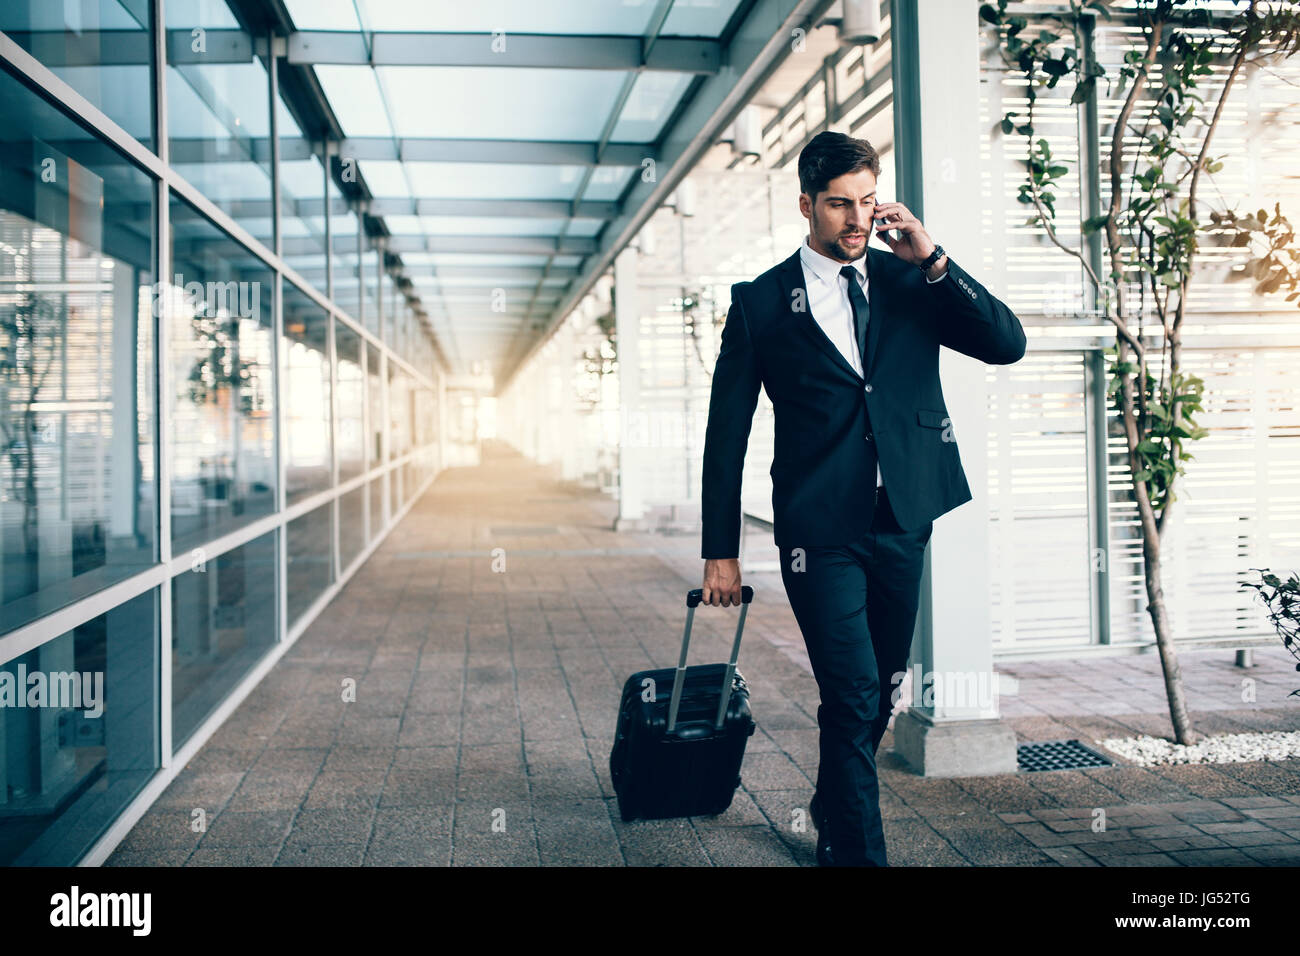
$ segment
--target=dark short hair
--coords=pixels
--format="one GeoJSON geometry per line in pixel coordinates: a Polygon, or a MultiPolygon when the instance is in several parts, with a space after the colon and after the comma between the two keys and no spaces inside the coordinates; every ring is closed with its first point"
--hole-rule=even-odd
{"type": "Polygon", "coordinates": [[[877,178],[881,173],[881,165],[877,152],[867,140],[852,137],[842,133],[828,130],[819,133],[810,140],[800,153],[797,165],[801,191],[815,200],[818,193],[826,190],[830,181],[840,176],[864,169],[870,169],[877,178]]]}

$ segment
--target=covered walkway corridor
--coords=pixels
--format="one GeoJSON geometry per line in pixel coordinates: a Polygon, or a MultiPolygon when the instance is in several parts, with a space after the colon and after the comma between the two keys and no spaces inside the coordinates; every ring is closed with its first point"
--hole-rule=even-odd
{"type": "MultiPolygon", "coordinates": [[[[488,444],[479,465],[445,470],[290,650],[184,769],[107,860],[108,865],[814,865],[814,832],[795,825],[811,796],[817,765],[816,690],[778,574],[747,575],[756,592],[740,657],[757,721],[733,806],[720,817],[622,823],[607,772],[621,682],[634,670],[672,665],[680,638],[684,591],[698,585],[697,537],[610,530],[618,508],[610,497],[566,485],[504,444],[488,444]],[[343,702],[345,681],[355,681],[355,702],[343,702]],[[192,826],[201,809],[206,828],[192,826]]],[[[888,732],[881,747],[882,809],[893,865],[1294,865],[1300,858],[1300,765],[1297,761],[1153,768],[1130,766],[950,779],[919,778],[897,758],[888,732]],[[1094,834],[1089,826],[1098,806],[1108,812],[1108,831],[1094,834]]],[[[1021,740],[1170,733],[1154,657],[1124,657],[1092,662],[1085,680],[1072,660],[1008,665],[1021,691],[1001,701],[1003,713],[1021,740]],[[1125,688],[1128,710],[1106,688],[1125,688]]],[[[1198,727],[1220,733],[1290,729],[1289,709],[1235,705],[1221,694],[1232,655],[1208,650],[1183,657],[1198,727]]],[[[735,611],[708,608],[697,614],[693,661],[725,659],[735,611]]]]}
{"type": "MultiPolygon", "coordinates": [[[[720,817],[623,824],[607,773],[620,687],[631,673],[676,662],[687,590],[701,585],[705,442],[713,393],[735,396],[717,362],[738,286],[797,256],[810,225],[798,157],[827,132],[870,142],[876,188],[862,202],[902,204],[961,268],[1020,318],[1027,349],[1009,366],[940,347],[929,399],[865,380],[839,403],[893,402],[863,438],[890,434],[889,417],[927,435],[969,479],[971,500],[940,515],[925,549],[911,659],[920,685],[954,676],[979,682],[974,703],[900,689],[901,708],[881,746],[881,807],[892,865],[1271,864],[1298,860],[1300,743],[1294,660],[1248,582],[1300,568],[1300,313],[1259,259],[1266,231],[1229,239],[1221,211],[1275,207],[1300,219],[1300,56],[1236,60],[1227,0],[1200,0],[1215,47],[1197,60],[1201,95],[1225,110],[1206,162],[1226,170],[1200,194],[1212,232],[1172,351],[1150,261],[1123,280],[1145,343],[1205,386],[1197,438],[1161,548],[1162,586],[1193,724],[1241,762],[1151,766],[1110,750],[1115,765],[1033,772],[1020,764],[1026,744],[1123,739],[1172,735],[1148,597],[1138,473],[1110,386],[1122,378],[1098,224],[1119,120],[1167,126],[1160,95],[1125,114],[1116,80],[1146,46],[1147,1],[1075,4],[1060,40],[1081,71],[1039,90],[1007,59],[1013,38],[1065,27],[1059,0],[1013,0],[1005,23],[981,0],[512,0],[467,5],[409,0],[8,0],[0,5],[0,148],[8,175],[0,179],[0,865],[392,864],[813,865],[818,690],[774,560],[778,380],[767,376],[729,470],[739,486],[743,580],[756,591],[740,659],[757,721],[732,807],[720,817]],[[1055,226],[1025,218],[1034,144],[1054,157],[1055,226]],[[14,692],[17,687],[102,687],[96,701],[14,692]],[[1223,734],[1280,731],[1261,753],[1223,734]]],[[[919,317],[877,271],[864,323],[846,298],[841,333],[919,317]]],[[[692,662],[726,659],[735,609],[700,611],[692,662]]],[[[881,452],[886,486],[944,474],[904,452],[881,452]]],[[[774,360],[815,408],[815,369],[780,351],[774,360]]],[[[790,304],[816,340],[818,316],[793,286],[790,304]]],[[[786,428],[780,448],[818,457],[786,428]]],[[[858,438],[811,418],[809,434],[858,438]]],[[[848,495],[825,520],[836,523],[862,499],[848,495]]]]}

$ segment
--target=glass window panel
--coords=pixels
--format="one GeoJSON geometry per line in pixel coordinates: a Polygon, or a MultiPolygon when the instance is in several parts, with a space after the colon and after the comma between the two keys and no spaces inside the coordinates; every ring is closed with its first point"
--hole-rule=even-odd
{"type": "Polygon", "coordinates": [[[172,579],[172,662],[173,740],[176,751],[276,643],[277,573],[276,531],[272,531],[239,547],[202,562],[172,579]]]}
{"type": "Polygon", "coordinates": [[[382,253],[373,249],[369,249],[365,252],[362,268],[362,285],[365,297],[363,305],[364,327],[375,336],[381,336],[379,305],[382,253]]]}
{"type": "Polygon", "coordinates": [[[355,212],[347,208],[347,204],[339,195],[336,183],[331,176],[329,185],[331,198],[331,219],[330,223],[332,252],[333,301],[345,312],[356,321],[360,321],[360,287],[358,243],[357,235],[358,219],[355,212]]]}
{"type": "MultiPolygon", "coordinates": [[[[271,245],[271,181],[269,135],[269,76],[260,56],[245,62],[208,62],[187,58],[176,60],[176,47],[171,48],[166,80],[168,132],[171,163],[180,174],[260,241],[271,245]]],[[[164,15],[169,31],[238,29],[226,2],[196,3],[192,0],[166,0],[164,15]]]]}
{"type": "Polygon", "coordinates": [[[365,392],[365,381],[362,350],[362,335],[337,320],[335,326],[335,341],[337,365],[338,411],[339,416],[338,441],[339,478],[341,482],[362,474],[365,468],[364,410],[365,392]]]}
{"type": "Polygon", "coordinates": [[[0,737],[0,866],[70,866],[77,862],[146,784],[158,766],[157,707],[158,666],[157,589],[146,592],[0,666],[0,737]]]}
{"type": "Polygon", "coordinates": [[[238,244],[181,200],[173,198],[172,280],[165,290],[170,313],[169,332],[171,495],[173,548],[180,552],[273,512],[276,505],[276,470],[274,448],[272,273],[242,252],[238,244]]]}
{"type": "Polygon", "coordinates": [[[369,482],[370,506],[370,537],[373,542],[382,532],[386,524],[383,501],[383,487],[387,477],[387,472],[369,482]]]}
{"type": "Polygon", "coordinates": [[[340,567],[346,569],[360,554],[366,545],[364,518],[364,510],[366,506],[366,487],[363,485],[339,497],[339,521],[340,567]]]}
{"type": "Polygon", "coordinates": [[[391,334],[394,304],[392,280],[387,271],[383,271],[380,276],[379,294],[381,298],[380,314],[379,319],[381,324],[376,327],[376,332],[384,343],[391,345],[391,334]]]}
{"type": "Polygon", "coordinates": [[[368,444],[368,466],[372,468],[383,461],[383,451],[382,438],[385,419],[382,406],[383,394],[383,380],[380,373],[381,369],[380,356],[377,348],[367,342],[368,382],[367,394],[370,404],[369,425],[371,438],[368,444]]]}
{"type": "Polygon", "coordinates": [[[322,293],[327,291],[325,266],[324,170],[320,155],[299,155],[312,147],[302,134],[290,111],[281,99],[278,105],[277,118],[281,150],[280,178],[282,255],[287,264],[322,293]]]}
{"type": "Polygon", "coordinates": [[[153,149],[152,116],[153,93],[151,74],[153,55],[148,4],[121,0],[81,0],[59,3],[48,0],[9,0],[0,6],[0,30],[147,148],[153,149]],[[112,65],[104,65],[105,58],[114,61],[112,65]]]}
{"type": "Polygon", "coordinates": [[[333,580],[332,503],[327,503],[287,523],[287,619],[291,627],[333,580]]]}
{"type": "Polygon", "coordinates": [[[329,316],[309,297],[287,280],[283,284],[284,308],[282,350],[284,357],[284,437],[286,504],[291,504],[310,494],[332,487],[331,448],[330,382],[328,339],[329,316]]]}
{"type": "Polygon", "coordinates": [[[409,408],[407,393],[409,387],[408,376],[393,362],[389,362],[388,367],[390,425],[389,439],[390,443],[390,461],[399,458],[409,450],[409,427],[407,423],[409,408]]]}
{"type": "Polygon", "coordinates": [[[11,630],[150,566],[155,559],[156,503],[153,328],[154,186],[150,179],[123,160],[87,165],[58,148],[71,124],[6,74],[0,72],[0,112],[5,116],[5,173],[0,179],[0,444],[0,632],[11,630]]]}

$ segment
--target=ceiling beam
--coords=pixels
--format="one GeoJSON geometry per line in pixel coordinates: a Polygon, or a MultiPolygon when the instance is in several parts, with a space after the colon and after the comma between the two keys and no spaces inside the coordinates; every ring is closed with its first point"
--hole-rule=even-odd
{"type": "Polygon", "coordinates": [[[391,137],[347,137],[340,143],[339,154],[341,159],[419,162],[441,162],[628,167],[642,167],[646,160],[656,160],[657,152],[650,143],[609,143],[598,159],[598,144],[593,142],[479,139],[448,139],[413,137],[395,139],[391,137]]]}
{"type": "Polygon", "coordinates": [[[503,33],[375,32],[367,36],[357,31],[297,31],[288,36],[288,63],[299,65],[439,66],[502,68],[539,68],[635,71],[643,69],[694,74],[716,74],[720,68],[720,42],[711,38],[677,37],[662,38],[645,54],[641,36],[613,35],[564,35],[503,33]]]}
{"type": "MultiPolygon", "coordinates": [[[[584,69],[635,71],[643,69],[694,74],[716,74],[720,67],[720,43],[715,39],[700,37],[663,37],[645,55],[640,36],[403,32],[376,32],[365,36],[358,31],[294,31],[287,36],[287,63],[297,66],[334,65],[584,69]]],[[[152,54],[152,38],[145,30],[88,30],[75,33],[60,31],[13,31],[9,35],[49,68],[149,65],[152,54]]],[[[260,41],[241,29],[210,29],[197,38],[190,29],[169,29],[166,36],[168,65],[252,63],[260,41]]]]}

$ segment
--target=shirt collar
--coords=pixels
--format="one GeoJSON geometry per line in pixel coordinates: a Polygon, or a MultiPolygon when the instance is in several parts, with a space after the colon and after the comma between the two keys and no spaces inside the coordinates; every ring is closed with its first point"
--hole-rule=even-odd
{"type": "Polygon", "coordinates": [[[824,282],[836,282],[844,265],[852,265],[859,274],[859,281],[865,283],[866,279],[866,270],[865,265],[866,253],[865,248],[863,255],[849,263],[841,263],[822,254],[813,249],[809,243],[809,238],[806,234],[800,249],[801,261],[805,264],[824,282]]]}

